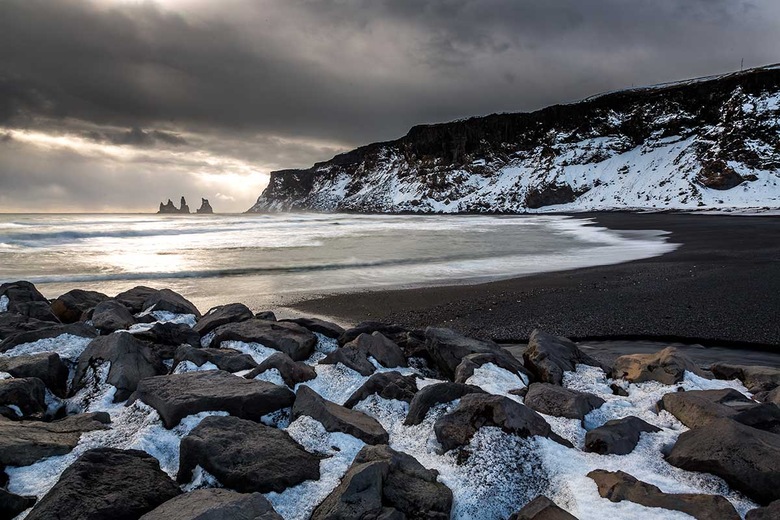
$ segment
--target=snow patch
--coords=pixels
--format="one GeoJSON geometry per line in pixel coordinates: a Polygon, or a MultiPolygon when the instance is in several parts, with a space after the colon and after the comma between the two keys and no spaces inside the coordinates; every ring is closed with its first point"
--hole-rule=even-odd
{"type": "Polygon", "coordinates": [[[75,362],[93,338],[89,338],[68,334],[62,334],[56,337],[43,339],[33,342],[21,344],[14,347],[3,353],[0,353],[0,357],[11,357],[51,352],[55,352],[62,358],[70,361],[75,362]]]}

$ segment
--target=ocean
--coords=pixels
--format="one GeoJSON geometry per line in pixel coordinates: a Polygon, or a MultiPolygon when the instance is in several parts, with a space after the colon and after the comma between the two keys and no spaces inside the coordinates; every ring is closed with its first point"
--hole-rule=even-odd
{"type": "Polygon", "coordinates": [[[53,298],[73,288],[96,290],[112,295],[137,285],[168,287],[188,297],[205,311],[213,305],[239,301],[261,310],[322,294],[389,288],[476,283],[531,274],[624,262],[662,254],[675,248],[661,231],[615,231],[593,225],[586,219],[555,215],[535,216],[435,216],[290,213],[284,214],[250,215],[47,214],[0,214],[0,282],[23,280],[33,281],[46,296],[53,298]]]}

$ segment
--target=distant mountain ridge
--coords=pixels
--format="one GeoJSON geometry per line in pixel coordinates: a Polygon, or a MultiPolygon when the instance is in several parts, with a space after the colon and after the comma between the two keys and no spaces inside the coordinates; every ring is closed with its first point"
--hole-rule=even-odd
{"type": "Polygon", "coordinates": [[[249,212],[299,210],[377,212],[465,213],[506,213],[640,209],[780,208],[780,64],[729,74],[601,94],[579,102],[553,106],[529,113],[497,114],[446,123],[415,126],[402,139],[366,145],[305,169],[272,172],[269,184],[249,212]]]}

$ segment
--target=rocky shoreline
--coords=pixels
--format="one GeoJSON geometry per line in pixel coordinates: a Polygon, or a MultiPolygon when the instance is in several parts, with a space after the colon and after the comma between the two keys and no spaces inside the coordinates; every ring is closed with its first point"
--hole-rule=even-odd
{"type": "Polygon", "coordinates": [[[592,357],[572,341],[536,329],[522,351],[504,349],[493,341],[471,338],[444,327],[411,328],[369,321],[348,329],[317,318],[277,319],[271,311],[256,312],[239,303],[218,306],[203,314],[189,300],[171,290],[137,287],[112,297],[92,291],[73,290],[49,302],[30,282],[0,284],[0,518],[59,519],[95,518],[204,520],[217,518],[300,519],[437,519],[450,518],[511,519],[632,518],[762,519],[780,516],[780,368],[719,363],[703,367],[672,347],[652,353],[621,356],[608,364],[592,357]]]}

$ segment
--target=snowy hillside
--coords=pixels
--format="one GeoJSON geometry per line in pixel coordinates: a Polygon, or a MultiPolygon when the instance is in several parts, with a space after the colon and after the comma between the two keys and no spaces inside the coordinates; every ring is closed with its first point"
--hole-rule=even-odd
{"type": "Polygon", "coordinates": [[[457,213],[462,212],[557,212],[626,209],[780,208],[780,66],[775,65],[727,75],[603,94],[577,103],[549,107],[533,113],[499,114],[442,124],[417,126],[399,140],[362,147],[305,170],[285,170],[272,173],[270,183],[250,212],[302,209],[329,211],[457,213]]]}

